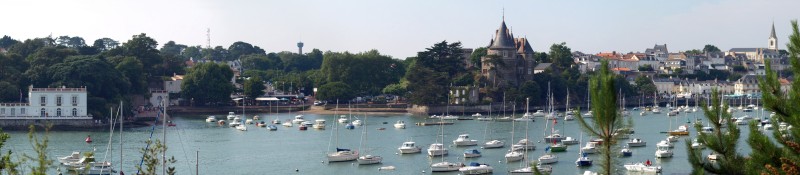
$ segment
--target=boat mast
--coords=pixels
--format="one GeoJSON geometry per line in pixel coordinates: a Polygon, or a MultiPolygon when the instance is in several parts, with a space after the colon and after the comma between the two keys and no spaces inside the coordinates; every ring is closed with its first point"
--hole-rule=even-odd
{"type": "Polygon", "coordinates": [[[119,171],[122,172],[123,167],[123,130],[124,116],[123,103],[121,100],[120,103],[119,113],[120,119],[120,138],[119,143],[120,157],[119,155],[120,162],[119,171]]]}
{"type": "MultiPolygon", "coordinates": [[[[166,148],[167,123],[167,119],[166,106],[164,102],[167,99],[162,99],[161,103],[163,111],[164,117],[164,121],[162,122],[163,128],[163,144],[166,148]]],[[[166,151],[164,151],[164,152],[162,155],[163,162],[162,163],[162,170],[164,175],[166,175],[166,161],[167,163],[166,155],[166,151]]]]}

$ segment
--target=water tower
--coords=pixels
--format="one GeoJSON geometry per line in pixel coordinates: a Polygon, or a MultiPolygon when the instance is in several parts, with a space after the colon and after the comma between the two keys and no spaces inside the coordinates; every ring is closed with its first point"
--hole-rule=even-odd
{"type": "Polygon", "coordinates": [[[302,49],[304,45],[304,43],[303,42],[299,42],[298,41],[297,46],[299,50],[298,52],[299,54],[303,54],[302,49]]]}

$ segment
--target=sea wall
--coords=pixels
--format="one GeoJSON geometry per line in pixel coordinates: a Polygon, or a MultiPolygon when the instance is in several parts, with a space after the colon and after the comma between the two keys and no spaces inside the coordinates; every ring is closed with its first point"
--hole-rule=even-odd
{"type": "Polygon", "coordinates": [[[39,126],[46,126],[52,123],[53,129],[64,130],[75,130],[90,129],[105,128],[106,125],[102,123],[98,123],[92,119],[62,119],[58,120],[50,119],[2,119],[0,122],[0,127],[4,130],[27,130],[30,125],[39,126]]]}

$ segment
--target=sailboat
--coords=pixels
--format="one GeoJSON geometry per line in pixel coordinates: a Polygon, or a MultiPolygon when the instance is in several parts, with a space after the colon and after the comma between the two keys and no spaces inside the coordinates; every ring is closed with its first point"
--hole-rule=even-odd
{"type": "Polygon", "coordinates": [[[245,108],[246,104],[245,99],[242,99],[242,105],[243,111],[242,116],[244,117],[240,119],[242,120],[240,124],[235,126],[236,129],[240,131],[247,131],[247,128],[245,120],[247,118],[245,114],[245,108]]]}
{"type": "MultiPolygon", "coordinates": [[[[351,161],[355,160],[359,158],[359,154],[357,151],[353,151],[349,149],[343,148],[339,148],[338,135],[338,133],[339,127],[334,126],[335,137],[336,145],[336,151],[332,153],[327,154],[328,163],[329,162],[336,162],[351,161]]],[[[337,106],[336,104],[338,110],[338,100],[337,101],[337,106]]],[[[336,113],[336,111],[333,112],[336,113]]],[[[333,115],[336,116],[336,114],[333,115]]]]}
{"type": "MultiPolygon", "coordinates": [[[[449,154],[447,149],[442,143],[438,143],[431,144],[428,150],[428,155],[432,157],[435,156],[441,156],[441,162],[436,163],[432,163],[430,167],[432,172],[438,172],[457,171],[464,166],[463,163],[456,163],[448,162],[444,160],[444,155],[449,154]]],[[[443,125],[440,126],[441,133],[440,138],[444,141],[444,136],[443,125]]],[[[444,120],[441,117],[440,122],[444,120]]]]}
{"type": "MultiPolygon", "coordinates": [[[[369,151],[365,151],[363,152],[367,155],[362,156],[357,159],[358,164],[361,165],[374,164],[381,163],[382,159],[382,156],[372,155],[367,152],[369,151]]],[[[362,142],[362,146],[363,146],[367,145],[368,141],[367,132],[367,124],[363,124],[362,142]]],[[[364,123],[366,123],[367,119],[366,112],[365,115],[364,123]]],[[[362,150],[368,150],[369,148],[364,149],[360,148],[358,149],[362,150]]]]}
{"type": "MultiPolygon", "coordinates": [[[[518,161],[523,159],[525,154],[524,153],[518,151],[522,151],[525,150],[525,145],[521,145],[516,144],[512,145],[512,149],[508,151],[505,155],[506,162],[511,162],[518,161]]],[[[514,140],[515,128],[515,121],[512,121],[511,139],[512,141],[514,140]]],[[[527,139],[524,139],[524,142],[527,143],[527,139]]]]}
{"type": "MultiPolygon", "coordinates": [[[[491,139],[493,140],[488,141],[483,144],[483,148],[486,149],[496,148],[500,148],[504,147],[505,143],[502,141],[495,139],[491,139]]],[[[489,126],[494,122],[487,122],[485,127],[484,136],[485,138],[490,136],[492,130],[489,130],[489,126]],[[490,132],[488,135],[487,132],[490,132]]],[[[486,117],[491,117],[491,114],[492,110],[490,106],[489,114],[490,115],[486,117]]],[[[484,140],[488,140],[490,139],[486,139],[484,140]]]]}
{"type": "Polygon", "coordinates": [[[589,89],[587,86],[587,93],[586,97],[587,101],[587,111],[588,109],[587,113],[583,114],[583,117],[586,118],[592,118],[593,116],[593,114],[590,107],[591,107],[590,99],[591,101],[589,89]]]}
{"type": "Polygon", "coordinates": [[[661,112],[659,108],[659,105],[657,99],[657,94],[654,93],[654,99],[653,108],[651,110],[652,113],[655,114],[660,114],[661,112]]]}
{"type": "Polygon", "coordinates": [[[575,119],[574,116],[574,111],[570,108],[569,107],[569,101],[570,97],[569,94],[569,90],[567,90],[566,105],[566,113],[564,119],[566,121],[570,121],[575,119]]]}
{"type": "MultiPolygon", "coordinates": [[[[582,151],[584,150],[582,148],[581,151],[579,153],[579,158],[575,161],[576,165],[580,167],[581,166],[591,166],[593,162],[587,155],[589,154],[582,151]]],[[[582,134],[584,133],[581,133],[581,143],[582,141],[582,134]]]]}

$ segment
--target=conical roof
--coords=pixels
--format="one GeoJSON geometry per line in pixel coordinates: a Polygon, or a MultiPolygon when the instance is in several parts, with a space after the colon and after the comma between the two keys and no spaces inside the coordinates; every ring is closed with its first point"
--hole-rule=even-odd
{"type": "Polygon", "coordinates": [[[516,52],[523,54],[532,53],[530,54],[534,53],[532,47],[528,41],[527,38],[519,38],[518,44],[516,44],[520,47],[516,48],[519,50],[516,52]]]}
{"type": "Polygon", "coordinates": [[[496,31],[496,35],[495,38],[492,43],[489,47],[491,49],[509,49],[507,48],[513,49],[515,48],[513,38],[504,21],[501,24],[500,28],[496,31]]]}
{"type": "Polygon", "coordinates": [[[777,38],[776,35],[774,24],[773,22],[772,26],[771,35],[770,33],[770,38],[777,38]]]}

